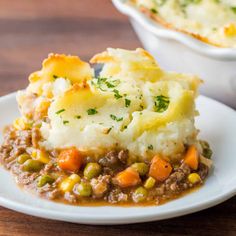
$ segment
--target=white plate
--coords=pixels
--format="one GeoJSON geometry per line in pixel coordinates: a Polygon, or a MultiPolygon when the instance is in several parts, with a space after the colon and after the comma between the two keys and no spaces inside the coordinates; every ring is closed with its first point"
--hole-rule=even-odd
{"type": "MultiPolygon", "coordinates": [[[[29,193],[18,188],[9,172],[5,171],[1,166],[0,171],[0,204],[5,207],[34,216],[71,222],[91,224],[124,224],[159,220],[178,216],[198,211],[215,205],[226,200],[235,195],[236,191],[236,177],[235,173],[236,161],[236,112],[226,106],[208,98],[200,96],[197,101],[197,106],[201,114],[197,119],[196,124],[201,131],[201,138],[209,141],[214,152],[213,161],[214,159],[214,171],[211,173],[204,186],[198,190],[183,197],[160,206],[140,207],[114,207],[110,206],[104,207],[85,207],[65,205],[41,199],[29,193]]],[[[14,93],[0,98],[0,108],[1,112],[0,121],[0,127],[10,123],[13,119],[19,115],[14,93]]]]}

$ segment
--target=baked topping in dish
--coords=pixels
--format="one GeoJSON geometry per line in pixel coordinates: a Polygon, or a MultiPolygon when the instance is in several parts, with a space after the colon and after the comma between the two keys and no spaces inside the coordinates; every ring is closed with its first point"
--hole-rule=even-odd
{"type": "Polygon", "coordinates": [[[235,0],[128,0],[128,2],[135,6],[140,10],[161,24],[166,27],[187,33],[207,43],[222,47],[236,47],[236,4],[235,0]]]}
{"type": "Polygon", "coordinates": [[[151,55],[142,49],[131,51],[111,48],[104,52],[96,55],[89,61],[94,64],[102,65],[100,71],[96,71],[86,62],[81,61],[78,57],[52,54],[44,61],[42,69],[31,74],[29,78],[30,82],[26,90],[18,92],[17,99],[22,116],[16,119],[13,124],[5,129],[4,142],[0,150],[0,159],[2,164],[16,175],[19,184],[35,191],[44,197],[75,204],[110,203],[120,203],[135,204],[139,203],[158,204],[177,197],[196,186],[201,185],[207,176],[212,163],[210,159],[211,151],[207,142],[197,140],[198,131],[194,125],[194,117],[199,114],[195,109],[194,99],[197,95],[197,90],[201,80],[194,76],[163,71],[151,55]]]}

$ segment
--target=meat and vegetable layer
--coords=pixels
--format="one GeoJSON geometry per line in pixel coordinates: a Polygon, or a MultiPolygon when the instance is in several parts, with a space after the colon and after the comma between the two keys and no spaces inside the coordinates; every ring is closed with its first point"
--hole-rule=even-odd
{"type": "Polygon", "coordinates": [[[91,66],[77,57],[51,54],[43,63],[42,69],[30,75],[30,83],[26,90],[18,92],[17,99],[22,116],[16,119],[11,126],[6,127],[4,134],[4,141],[0,149],[0,162],[15,175],[18,183],[22,186],[37,193],[43,197],[74,204],[160,204],[168,200],[177,198],[195,187],[202,185],[208,174],[212,164],[210,147],[207,142],[198,140],[197,136],[199,131],[194,126],[194,116],[199,114],[196,110],[194,101],[200,80],[193,76],[162,71],[152,56],[142,49],[131,51],[119,49],[109,49],[92,58],[90,62],[103,65],[101,71],[95,74],[91,66]]]}

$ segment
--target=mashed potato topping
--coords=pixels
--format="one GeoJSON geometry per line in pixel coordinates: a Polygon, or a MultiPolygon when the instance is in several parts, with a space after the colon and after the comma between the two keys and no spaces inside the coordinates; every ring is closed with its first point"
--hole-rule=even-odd
{"type": "Polygon", "coordinates": [[[26,90],[19,92],[17,99],[24,119],[42,120],[40,132],[43,138],[40,145],[44,146],[47,150],[75,146],[82,152],[91,155],[98,156],[114,148],[128,149],[131,156],[143,159],[151,159],[156,152],[172,159],[179,159],[185,149],[185,145],[198,144],[196,139],[197,131],[194,125],[194,116],[197,114],[194,101],[200,81],[197,77],[193,76],[163,71],[151,55],[142,49],[132,51],[108,48],[105,52],[95,55],[90,62],[104,64],[98,76],[88,63],[81,61],[78,57],[52,54],[43,62],[43,66],[41,70],[30,75],[30,83],[26,90]]]}
{"type": "Polygon", "coordinates": [[[206,42],[217,46],[226,47],[236,47],[236,0],[129,0],[133,3],[140,9],[146,13],[151,14],[152,17],[165,26],[188,33],[206,42]]]}

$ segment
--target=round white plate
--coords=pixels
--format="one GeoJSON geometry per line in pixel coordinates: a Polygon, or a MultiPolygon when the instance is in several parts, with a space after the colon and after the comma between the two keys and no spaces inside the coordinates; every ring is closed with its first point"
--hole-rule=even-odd
{"type": "MultiPolygon", "coordinates": [[[[171,201],[161,206],[139,207],[117,207],[113,206],[90,207],[70,206],[41,199],[17,187],[11,174],[0,167],[0,205],[24,213],[40,217],[78,223],[95,224],[123,224],[159,220],[178,216],[198,211],[215,205],[226,200],[235,195],[236,191],[236,177],[235,173],[236,161],[236,112],[226,106],[206,97],[200,96],[197,100],[197,107],[201,114],[196,121],[196,126],[201,130],[200,137],[209,141],[214,152],[213,158],[214,164],[214,169],[207,180],[205,185],[197,191],[196,191],[176,200],[171,201]]],[[[13,119],[19,115],[15,98],[15,94],[10,94],[0,98],[0,111],[1,109],[0,124],[1,128],[10,123],[13,119]]]]}

